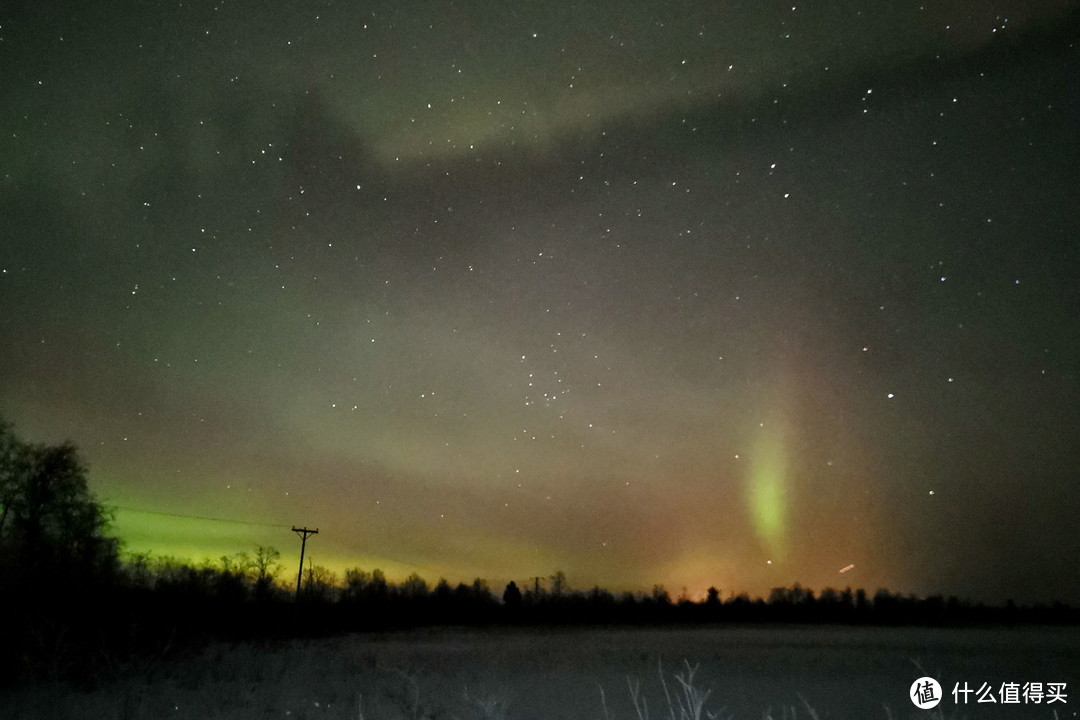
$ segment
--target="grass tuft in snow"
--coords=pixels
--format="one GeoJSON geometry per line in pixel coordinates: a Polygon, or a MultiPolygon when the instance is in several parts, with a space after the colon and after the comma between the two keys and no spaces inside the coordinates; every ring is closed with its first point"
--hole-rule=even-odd
{"type": "MultiPolygon", "coordinates": [[[[675,682],[674,687],[669,686],[668,679],[658,662],[658,672],[665,699],[668,720],[720,720],[721,715],[705,710],[705,704],[712,691],[708,689],[704,689],[695,683],[695,675],[698,669],[697,665],[690,665],[689,661],[684,660],[685,669],[672,676],[675,682]]],[[[631,701],[638,720],[651,720],[647,698],[642,694],[640,679],[628,677],[626,678],[631,701]]],[[[604,720],[615,720],[614,715],[608,707],[604,688],[599,686],[604,720]]]]}

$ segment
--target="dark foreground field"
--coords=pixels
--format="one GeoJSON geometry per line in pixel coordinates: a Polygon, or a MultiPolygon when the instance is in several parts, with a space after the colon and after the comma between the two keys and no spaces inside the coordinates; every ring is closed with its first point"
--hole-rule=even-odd
{"type": "Polygon", "coordinates": [[[440,630],[350,636],[267,645],[219,645],[166,665],[128,668],[94,691],[84,692],[43,684],[0,694],[0,716],[7,718],[95,718],[102,719],[324,718],[363,720],[439,718],[548,720],[571,719],[623,720],[707,718],[794,719],[1004,718],[1010,720],[1076,718],[1080,701],[1080,628],[969,629],[727,626],[670,629],[440,630]],[[1064,702],[1029,694],[1017,703],[1002,703],[1002,684],[1066,684],[1064,702]],[[924,675],[938,679],[945,698],[935,710],[918,710],[908,698],[910,684],[924,675]],[[998,703],[978,703],[976,692],[957,704],[951,690],[966,685],[976,691],[985,683],[998,703]]]}

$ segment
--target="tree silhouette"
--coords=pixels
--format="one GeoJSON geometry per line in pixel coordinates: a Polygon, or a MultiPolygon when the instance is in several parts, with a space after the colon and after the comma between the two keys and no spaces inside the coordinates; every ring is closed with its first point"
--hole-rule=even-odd
{"type": "Polygon", "coordinates": [[[224,555],[220,556],[219,561],[223,573],[234,574],[245,577],[253,567],[253,562],[251,556],[246,552],[239,552],[232,555],[224,555]]]}
{"type": "Polygon", "coordinates": [[[413,571],[400,586],[400,591],[401,595],[405,600],[414,602],[426,599],[429,593],[429,588],[427,582],[417,573],[413,571]]]}
{"type": "Polygon", "coordinates": [[[569,589],[569,585],[565,573],[560,570],[555,572],[555,574],[550,577],[551,582],[550,591],[552,596],[559,598],[563,596],[569,589]]]}
{"type": "Polygon", "coordinates": [[[53,446],[23,443],[14,434],[10,425],[0,422],[0,559],[9,575],[26,590],[48,582],[69,583],[102,578],[113,573],[118,567],[118,540],[105,535],[110,518],[89,490],[86,468],[72,443],[53,446]]]}
{"type": "Polygon", "coordinates": [[[270,546],[258,545],[254,556],[251,561],[251,567],[255,574],[255,589],[257,597],[265,597],[269,592],[276,576],[283,568],[278,562],[281,552],[270,546]]]}
{"type": "Polygon", "coordinates": [[[367,594],[371,581],[371,573],[359,568],[351,568],[346,570],[344,576],[345,584],[342,590],[341,598],[345,601],[355,603],[364,600],[367,594]]]}
{"type": "Polygon", "coordinates": [[[515,581],[510,581],[505,588],[503,595],[503,601],[506,606],[513,610],[517,610],[521,608],[522,604],[522,594],[515,581]]]}
{"type": "Polygon", "coordinates": [[[320,565],[314,565],[309,560],[308,567],[304,572],[304,586],[303,591],[305,598],[310,601],[327,602],[333,599],[337,591],[338,580],[336,575],[332,570],[320,565]]]}

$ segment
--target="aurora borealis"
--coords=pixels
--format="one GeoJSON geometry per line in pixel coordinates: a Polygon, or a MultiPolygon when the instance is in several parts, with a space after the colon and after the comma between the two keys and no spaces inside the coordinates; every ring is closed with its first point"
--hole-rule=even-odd
{"type": "Polygon", "coordinates": [[[0,9],[0,158],[0,414],[29,440],[76,442],[129,550],[212,558],[273,544],[293,564],[300,547],[289,526],[319,527],[307,550],[317,564],[501,583],[564,571],[572,587],[720,589],[760,594],[777,585],[878,587],[991,601],[1080,601],[1076,523],[1080,507],[1080,260],[1076,235],[1078,93],[1074,3],[1003,0],[991,3],[474,3],[452,2],[183,3],[18,5],[0,9]]]}

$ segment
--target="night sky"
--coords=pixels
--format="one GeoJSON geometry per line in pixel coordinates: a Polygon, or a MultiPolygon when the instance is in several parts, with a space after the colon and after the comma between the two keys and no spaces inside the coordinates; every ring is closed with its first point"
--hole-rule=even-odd
{"type": "Polygon", "coordinates": [[[0,14],[0,413],[28,441],[75,441],[128,549],[199,559],[275,545],[291,569],[300,549],[292,524],[320,528],[307,546],[314,563],[464,581],[483,576],[495,588],[564,570],[572,588],[648,589],[766,593],[771,586],[860,587],[991,601],[1080,601],[1080,245],[1077,241],[1080,107],[1076,4],[1062,0],[843,2],[338,2],[6,3],[0,14]]]}

